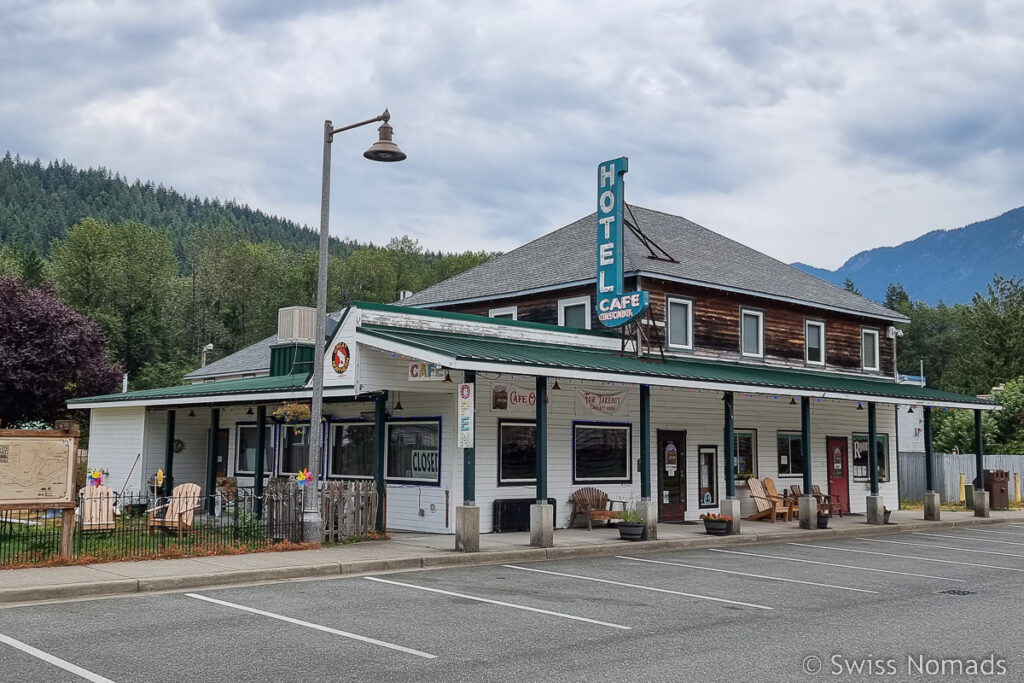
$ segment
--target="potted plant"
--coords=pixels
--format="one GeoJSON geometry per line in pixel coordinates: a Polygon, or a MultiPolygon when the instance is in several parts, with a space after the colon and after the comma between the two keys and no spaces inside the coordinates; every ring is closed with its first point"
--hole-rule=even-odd
{"type": "Polygon", "coordinates": [[[627,509],[619,513],[619,521],[617,525],[620,535],[620,539],[631,541],[638,541],[642,539],[643,533],[645,526],[643,518],[634,510],[627,509]]]}
{"type": "Polygon", "coordinates": [[[829,521],[830,515],[828,510],[819,510],[817,513],[817,529],[827,529],[829,521]]]}
{"type": "Polygon", "coordinates": [[[279,422],[286,423],[292,423],[306,421],[310,420],[311,414],[310,406],[302,403],[291,402],[293,403],[284,403],[280,406],[272,413],[272,417],[279,422]]]}
{"type": "Polygon", "coordinates": [[[725,535],[727,532],[732,521],[732,517],[716,513],[706,513],[699,516],[704,522],[705,530],[708,535],[725,535]]]}
{"type": "Polygon", "coordinates": [[[891,510],[883,506],[883,524],[889,524],[890,520],[891,510]]]}

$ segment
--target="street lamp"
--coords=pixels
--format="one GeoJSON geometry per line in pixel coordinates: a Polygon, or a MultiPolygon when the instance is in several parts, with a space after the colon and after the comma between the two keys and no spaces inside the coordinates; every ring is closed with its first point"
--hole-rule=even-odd
{"type": "Polygon", "coordinates": [[[389,124],[390,114],[386,108],[383,113],[373,118],[336,129],[330,120],[325,121],[322,178],[321,215],[315,325],[315,347],[312,392],[308,468],[311,475],[303,510],[304,538],[322,543],[324,526],[320,510],[319,484],[323,438],[322,419],[324,375],[326,298],[328,261],[331,148],[334,134],[380,121],[379,138],[363,155],[366,159],[384,162],[397,162],[406,159],[406,154],[392,141],[393,129],[389,124]]]}

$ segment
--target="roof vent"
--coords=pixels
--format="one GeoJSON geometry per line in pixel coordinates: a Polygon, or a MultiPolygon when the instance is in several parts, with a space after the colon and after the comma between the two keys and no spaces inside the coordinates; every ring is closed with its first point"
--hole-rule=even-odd
{"type": "Polygon", "coordinates": [[[413,292],[410,290],[401,290],[399,293],[399,301],[402,301],[412,296],[413,292]]]}
{"type": "Polygon", "coordinates": [[[285,342],[300,342],[313,343],[315,338],[315,309],[310,307],[293,306],[279,309],[278,314],[278,330],[277,339],[278,343],[285,342]]]}

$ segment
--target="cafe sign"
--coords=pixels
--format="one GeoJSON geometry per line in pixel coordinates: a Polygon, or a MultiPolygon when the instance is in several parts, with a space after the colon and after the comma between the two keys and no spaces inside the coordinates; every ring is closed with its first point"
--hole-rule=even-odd
{"type": "Polygon", "coordinates": [[[446,371],[444,367],[438,364],[418,362],[414,362],[409,364],[407,379],[410,381],[443,381],[446,371]]]}
{"type": "Polygon", "coordinates": [[[624,189],[623,176],[628,170],[628,158],[621,157],[600,164],[598,170],[597,247],[597,318],[606,327],[620,327],[642,314],[649,304],[649,294],[643,291],[624,292],[623,257],[623,219],[624,189]]]}

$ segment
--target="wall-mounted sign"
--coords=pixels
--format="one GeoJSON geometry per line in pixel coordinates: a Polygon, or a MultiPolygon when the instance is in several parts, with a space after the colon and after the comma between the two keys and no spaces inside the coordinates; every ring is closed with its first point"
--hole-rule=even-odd
{"type": "Polygon", "coordinates": [[[60,503],[73,507],[74,493],[74,466],[77,438],[64,438],[56,432],[28,432],[11,430],[0,432],[0,510],[5,506],[51,504],[58,508],[60,503]]]}
{"type": "Polygon", "coordinates": [[[458,386],[458,448],[474,448],[474,384],[465,383],[458,386]]]}
{"type": "Polygon", "coordinates": [[[409,366],[407,379],[410,381],[440,381],[444,379],[446,372],[442,365],[431,363],[411,363],[409,366]]]}
{"type": "Polygon", "coordinates": [[[350,361],[350,352],[349,348],[345,342],[339,342],[334,348],[332,352],[332,367],[337,374],[342,374],[348,369],[350,361]]]}
{"type": "Polygon", "coordinates": [[[536,392],[533,388],[512,384],[495,384],[492,389],[492,398],[491,405],[492,411],[512,413],[531,413],[535,412],[537,399],[536,392]]]}
{"type": "Polygon", "coordinates": [[[617,390],[595,390],[583,388],[577,388],[575,394],[576,416],[581,417],[585,416],[596,417],[625,417],[629,415],[627,400],[629,391],[625,389],[617,390]]]}
{"type": "Polygon", "coordinates": [[[623,219],[624,189],[623,176],[628,170],[628,158],[620,158],[599,164],[598,171],[597,247],[597,318],[606,327],[619,327],[629,322],[642,313],[649,305],[649,294],[643,291],[629,292],[624,291],[623,259],[623,219]]]}

